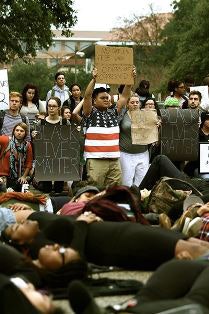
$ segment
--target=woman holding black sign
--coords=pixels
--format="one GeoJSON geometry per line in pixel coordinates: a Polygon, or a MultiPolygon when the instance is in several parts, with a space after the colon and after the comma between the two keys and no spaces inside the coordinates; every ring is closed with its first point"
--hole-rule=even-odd
{"type": "MultiPolygon", "coordinates": [[[[46,105],[47,115],[46,117],[38,122],[37,126],[42,125],[50,125],[48,124],[57,125],[70,125],[70,122],[66,119],[61,117],[61,102],[59,98],[57,97],[51,97],[48,101],[46,105]]],[[[37,188],[42,191],[46,193],[51,193],[53,189],[55,193],[60,193],[63,191],[64,183],[63,181],[54,181],[54,186],[53,186],[51,181],[40,181],[38,184],[37,188]]],[[[34,136],[37,134],[34,130],[32,136],[34,136]]]]}

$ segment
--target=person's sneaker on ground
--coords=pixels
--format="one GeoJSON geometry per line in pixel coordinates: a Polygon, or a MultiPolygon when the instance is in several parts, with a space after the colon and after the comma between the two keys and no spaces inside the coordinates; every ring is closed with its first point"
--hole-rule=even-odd
{"type": "Polygon", "coordinates": [[[197,217],[195,218],[191,221],[190,222],[186,231],[185,235],[189,236],[190,237],[197,237],[202,227],[203,223],[203,221],[201,217],[197,217]]]}
{"type": "Polygon", "coordinates": [[[161,213],[159,216],[159,224],[162,228],[166,229],[170,229],[171,227],[171,221],[169,217],[164,213],[161,213]]]}
{"type": "Polygon", "coordinates": [[[185,236],[187,233],[188,227],[191,220],[191,218],[187,217],[185,219],[184,225],[182,231],[182,232],[185,236]]]}

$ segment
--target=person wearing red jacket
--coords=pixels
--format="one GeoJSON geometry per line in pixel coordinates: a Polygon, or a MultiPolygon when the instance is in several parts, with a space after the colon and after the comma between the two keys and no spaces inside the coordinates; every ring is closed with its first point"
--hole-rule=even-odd
{"type": "Polygon", "coordinates": [[[25,140],[28,133],[28,127],[25,123],[21,122],[16,124],[14,128],[12,133],[12,137],[4,135],[0,136],[0,176],[6,177],[7,187],[11,187],[16,191],[21,191],[22,184],[27,183],[27,177],[32,166],[33,156],[31,143],[25,140]]]}

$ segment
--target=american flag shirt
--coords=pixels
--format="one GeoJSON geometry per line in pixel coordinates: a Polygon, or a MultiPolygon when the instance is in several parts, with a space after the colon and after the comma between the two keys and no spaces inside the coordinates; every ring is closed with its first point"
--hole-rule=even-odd
{"type": "Polygon", "coordinates": [[[85,134],[84,155],[84,159],[91,158],[120,158],[119,143],[119,135],[118,114],[116,108],[110,108],[104,111],[101,111],[94,107],[93,108],[90,116],[84,118],[84,130],[85,134]]]}

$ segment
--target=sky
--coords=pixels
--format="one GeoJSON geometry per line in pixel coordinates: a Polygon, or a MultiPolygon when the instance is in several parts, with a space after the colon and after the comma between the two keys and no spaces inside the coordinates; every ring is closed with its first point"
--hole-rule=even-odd
{"type": "Polygon", "coordinates": [[[111,28],[122,26],[124,18],[126,18],[130,20],[134,15],[139,16],[148,14],[150,12],[149,5],[152,4],[154,12],[171,12],[172,10],[171,4],[173,0],[102,0],[104,1],[96,0],[74,0],[74,4],[73,7],[77,12],[78,23],[72,28],[75,30],[84,30],[91,31],[95,30],[102,31],[102,30],[107,31],[113,29],[111,28]]]}

